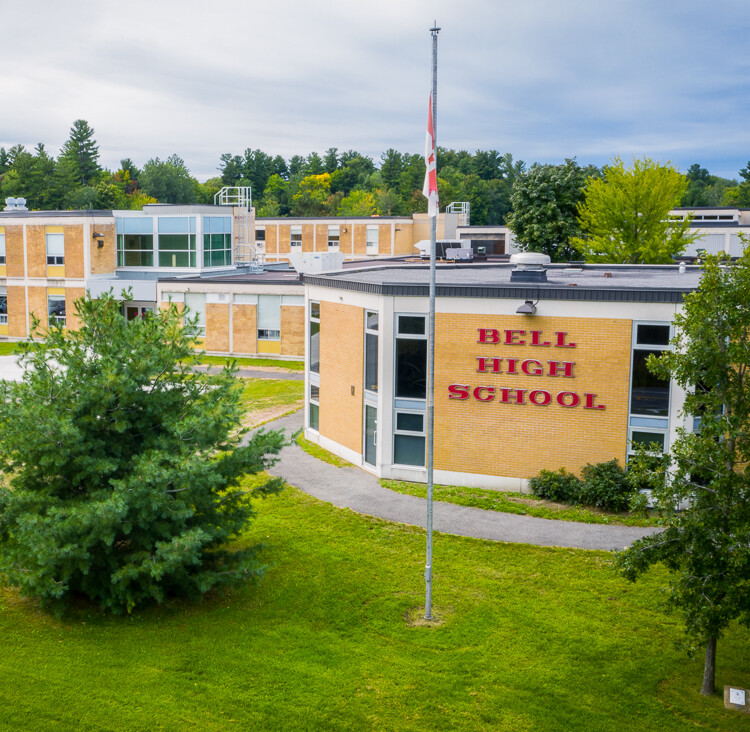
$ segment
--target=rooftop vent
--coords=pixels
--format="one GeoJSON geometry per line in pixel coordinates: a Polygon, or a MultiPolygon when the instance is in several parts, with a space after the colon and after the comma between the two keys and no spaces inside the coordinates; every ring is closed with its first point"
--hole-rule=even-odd
{"type": "Polygon", "coordinates": [[[511,282],[547,282],[546,266],[550,264],[550,257],[544,254],[532,252],[522,252],[514,254],[510,257],[510,263],[515,266],[511,273],[511,282]]]}
{"type": "Polygon", "coordinates": [[[5,211],[27,211],[26,202],[26,198],[17,198],[9,197],[5,199],[5,211]]]}

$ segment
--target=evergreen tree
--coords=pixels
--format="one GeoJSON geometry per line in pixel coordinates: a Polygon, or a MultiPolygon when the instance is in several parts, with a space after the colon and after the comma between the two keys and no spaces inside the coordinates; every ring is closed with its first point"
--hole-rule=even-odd
{"type": "Polygon", "coordinates": [[[99,149],[94,139],[94,131],[85,120],[76,120],[70,131],[70,136],[61,150],[60,158],[70,162],[73,168],[77,182],[84,186],[89,184],[94,177],[99,173],[101,169],[98,163],[99,155],[99,149]]]}
{"type": "Polygon", "coordinates": [[[8,483],[0,485],[0,572],[26,596],[37,598],[60,612],[75,594],[83,594],[110,611],[120,612],[173,595],[199,597],[210,589],[258,576],[262,569],[252,547],[228,547],[225,542],[237,538],[254,514],[247,495],[264,496],[280,490],[280,480],[261,481],[255,489],[242,488],[243,476],[265,470],[284,443],[280,433],[259,433],[243,445],[241,387],[228,368],[218,374],[194,373],[192,351],[196,320],[184,322],[175,305],[143,318],[126,321],[119,301],[107,294],[98,300],[83,299],[76,302],[77,331],[53,326],[44,338],[23,345],[23,382],[0,382],[0,465],[8,483]]]}

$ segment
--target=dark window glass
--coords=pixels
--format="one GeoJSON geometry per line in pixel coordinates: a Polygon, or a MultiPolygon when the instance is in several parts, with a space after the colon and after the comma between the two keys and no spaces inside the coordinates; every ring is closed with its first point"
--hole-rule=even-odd
{"type": "Polygon", "coordinates": [[[256,241],[265,241],[265,233],[266,235],[265,229],[257,229],[255,233],[255,237],[256,241]]]}
{"type": "Polygon", "coordinates": [[[631,413],[652,416],[667,416],[669,404],[669,380],[660,379],[650,372],[646,365],[646,360],[651,353],[659,355],[662,351],[635,350],[633,354],[633,365],[631,403],[631,413]]]}
{"type": "Polygon", "coordinates": [[[425,316],[399,316],[398,321],[398,330],[399,334],[412,335],[425,335],[425,316]]]}
{"type": "Polygon", "coordinates": [[[658,449],[663,451],[665,442],[665,435],[663,434],[638,431],[633,431],[631,437],[631,442],[633,446],[640,445],[647,447],[651,446],[655,442],[658,447],[658,449]]]}
{"type": "Polygon", "coordinates": [[[378,313],[367,311],[366,314],[366,329],[378,331],[378,313]]]}
{"type": "Polygon", "coordinates": [[[637,327],[637,336],[636,340],[639,345],[660,345],[667,346],[669,342],[670,325],[657,325],[639,324],[637,327]]]}
{"type": "Polygon", "coordinates": [[[407,465],[424,466],[425,462],[425,438],[422,436],[413,436],[396,434],[394,437],[394,463],[398,464],[407,465]]]}
{"type": "Polygon", "coordinates": [[[427,340],[396,339],[396,397],[426,399],[427,355],[427,340]]]}
{"type": "Polygon", "coordinates": [[[424,431],[424,417],[422,414],[404,413],[397,413],[396,418],[396,429],[405,431],[422,432],[424,431]]]}
{"type": "Polygon", "coordinates": [[[320,317],[320,304],[318,303],[312,302],[310,306],[311,308],[311,317],[314,318],[319,319],[320,317]]]}
{"type": "Polygon", "coordinates": [[[310,321],[310,372],[319,373],[320,349],[319,345],[320,333],[320,322],[310,321]]]}
{"type": "Polygon", "coordinates": [[[317,385],[311,384],[310,387],[310,399],[314,401],[319,401],[319,386],[317,385]]]}
{"type": "Polygon", "coordinates": [[[365,389],[372,391],[378,391],[378,336],[370,333],[365,333],[365,389]]]}
{"type": "Polygon", "coordinates": [[[309,408],[309,423],[310,428],[317,430],[319,429],[319,409],[318,405],[310,403],[309,408]]]}

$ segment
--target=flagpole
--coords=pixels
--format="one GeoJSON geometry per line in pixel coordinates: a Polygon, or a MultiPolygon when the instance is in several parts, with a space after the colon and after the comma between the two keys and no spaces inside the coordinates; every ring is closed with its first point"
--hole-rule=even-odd
{"type": "MultiPolygon", "coordinates": [[[[438,211],[434,211],[431,220],[430,279],[429,294],[428,379],[427,426],[427,528],[425,578],[426,587],[425,620],[432,620],[432,567],[433,545],[433,473],[434,451],[434,394],[435,328],[436,266],[436,227],[438,211]]],[[[432,106],[432,135],[433,155],[436,155],[437,105],[437,37],[440,30],[435,21],[430,31],[432,38],[432,92],[431,96],[432,106]]]]}

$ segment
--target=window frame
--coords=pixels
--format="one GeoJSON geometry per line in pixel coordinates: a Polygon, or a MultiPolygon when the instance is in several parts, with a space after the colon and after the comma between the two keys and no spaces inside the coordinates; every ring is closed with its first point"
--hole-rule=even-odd
{"type": "Polygon", "coordinates": [[[328,225],[327,230],[327,250],[330,252],[336,252],[340,251],[340,225],[328,225]]]}
{"type": "Polygon", "coordinates": [[[45,244],[46,262],[48,266],[64,266],[65,260],[64,252],[65,248],[65,244],[64,233],[55,232],[45,233],[45,244]],[[57,237],[62,243],[62,248],[63,254],[50,254],[50,245],[52,236],[55,238],[51,241],[58,241],[57,237]]]}
{"type": "Polygon", "coordinates": [[[380,347],[380,335],[379,328],[380,316],[379,311],[364,309],[364,334],[363,377],[364,391],[373,397],[377,395],[379,389],[380,375],[379,349],[380,347]],[[370,348],[368,345],[368,336],[375,339],[374,354],[375,388],[368,388],[368,355],[370,355],[370,348]],[[370,316],[376,316],[375,328],[368,325],[370,316]]]}
{"type": "Polygon", "coordinates": [[[62,302],[66,311],[66,301],[65,295],[55,294],[51,294],[47,293],[47,306],[48,326],[52,326],[52,322],[54,319],[56,325],[64,328],[66,325],[66,320],[67,314],[66,312],[62,315],[51,315],[50,310],[53,302],[62,302]]]}
{"type": "Polygon", "coordinates": [[[290,226],[290,249],[297,249],[302,247],[302,225],[298,226],[290,226]]]}

